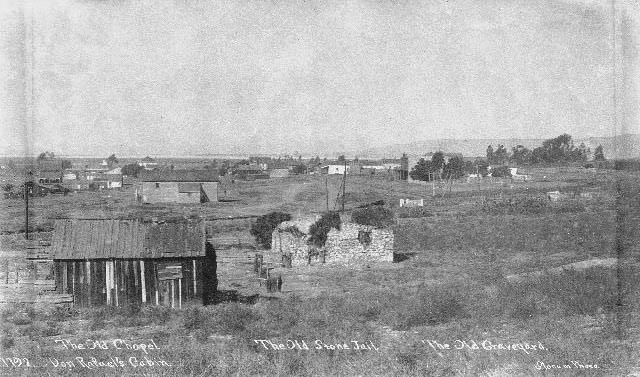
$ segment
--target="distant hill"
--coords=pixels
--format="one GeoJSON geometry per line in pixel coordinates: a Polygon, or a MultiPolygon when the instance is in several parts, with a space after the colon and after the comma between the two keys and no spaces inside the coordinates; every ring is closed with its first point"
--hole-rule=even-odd
{"type": "MultiPolygon", "coordinates": [[[[488,144],[495,146],[502,144],[508,149],[517,145],[522,145],[530,149],[541,146],[545,139],[435,139],[414,142],[405,144],[395,144],[358,151],[355,155],[370,157],[399,157],[404,153],[414,155],[437,151],[461,153],[466,157],[485,157],[488,144]]],[[[578,145],[583,142],[593,151],[598,145],[602,145],[607,159],[618,158],[640,158],[640,134],[624,134],[613,137],[594,137],[574,139],[574,144],[578,145]]]]}

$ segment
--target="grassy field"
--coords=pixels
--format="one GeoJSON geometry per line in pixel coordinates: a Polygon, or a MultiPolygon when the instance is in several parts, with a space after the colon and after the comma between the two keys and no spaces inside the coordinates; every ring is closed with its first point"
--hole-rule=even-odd
{"type": "MultiPolygon", "coordinates": [[[[308,267],[300,269],[309,285],[304,289],[263,298],[254,303],[226,302],[205,308],[193,301],[179,310],[152,307],[134,308],[50,309],[14,306],[3,310],[0,345],[7,367],[0,360],[0,372],[9,375],[155,375],[178,376],[231,375],[363,375],[500,376],[561,375],[618,376],[640,371],[638,320],[638,226],[640,177],[612,172],[591,173],[556,170],[539,171],[542,180],[524,183],[486,182],[480,185],[459,183],[431,198],[431,187],[362,177],[350,177],[347,193],[347,208],[381,199],[397,210],[398,198],[425,198],[426,209],[405,214],[395,225],[397,264],[371,264],[360,268],[308,267]],[[616,268],[592,268],[515,281],[506,277],[586,260],[620,257],[616,268]],[[594,192],[593,197],[535,207],[530,199],[556,189],[563,191],[594,192]],[[118,339],[127,339],[130,345],[152,343],[159,348],[129,349],[118,339]],[[104,340],[92,349],[74,349],[70,343],[88,344],[104,340]],[[32,367],[16,366],[17,358],[27,359],[32,367]]],[[[137,214],[199,214],[212,217],[263,214],[274,209],[294,214],[322,211],[326,203],[324,177],[305,176],[288,179],[238,183],[241,201],[193,206],[144,206],[134,203],[132,192],[88,193],[35,199],[34,224],[47,231],[51,216],[129,216],[137,214]]],[[[8,234],[20,230],[21,201],[11,202],[1,221],[8,234]]],[[[20,253],[21,244],[18,235],[3,235],[3,252],[20,253]]],[[[330,190],[337,190],[338,180],[333,177],[330,190]]]]}

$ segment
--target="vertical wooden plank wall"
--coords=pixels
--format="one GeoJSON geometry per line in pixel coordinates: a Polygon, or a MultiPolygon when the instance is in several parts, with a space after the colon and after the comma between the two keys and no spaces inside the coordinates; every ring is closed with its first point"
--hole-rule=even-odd
{"type": "Polygon", "coordinates": [[[128,260],[115,259],[111,260],[54,260],[53,267],[55,276],[56,292],[73,295],[75,305],[82,307],[97,305],[104,305],[123,306],[131,304],[139,305],[147,303],[181,308],[183,301],[195,298],[203,293],[202,279],[204,275],[202,269],[204,265],[203,261],[199,259],[187,259],[180,262],[183,274],[181,279],[159,281],[157,276],[158,266],[158,260],[128,260]]]}
{"type": "Polygon", "coordinates": [[[146,289],[145,268],[145,266],[144,261],[139,261],[140,266],[140,273],[141,293],[141,300],[143,304],[147,302],[146,289]]]}

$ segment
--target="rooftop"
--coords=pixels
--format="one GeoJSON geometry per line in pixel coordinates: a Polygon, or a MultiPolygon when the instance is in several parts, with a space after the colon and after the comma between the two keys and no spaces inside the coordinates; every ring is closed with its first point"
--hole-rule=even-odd
{"type": "Polygon", "coordinates": [[[139,220],[79,219],[55,219],[51,250],[54,259],[72,259],[76,260],[108,258],[152,258],[195,257],[204,256],[204,229],[201,222],[197,221],[168,222],[162,223],[146,222],[139,220]]]}
{"type": "Polygon", "coordinates": [[[218,171],[209,169],[210,170],[163,170],[141,171],[140,176],[140,180],[144,182],[215,182],[219,181],[218,171]]]}

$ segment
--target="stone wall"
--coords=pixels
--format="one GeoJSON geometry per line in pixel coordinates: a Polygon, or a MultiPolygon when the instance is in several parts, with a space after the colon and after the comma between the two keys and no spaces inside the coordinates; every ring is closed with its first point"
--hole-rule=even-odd
{"type": "Polygon", "coordinates": [[[393,262],[393,253],[394,235],[392,229],[378,229],[351,223],[343,223],[340,231],[333,229],[329,232],[325,246],[326,254],[326,263],[347,264],[363,264],[369,262],[393,262]]]}
{"type": "Polygon", "coordinates": [[[393,262],[394,235],[392,229],[378,229],[351,223],[343,223],[340,231],[333,229],[329,232],[324,248],[318,249],[307,244],[308,235],[297,236],[281,229],[275,229],[272,238],[272,252],[285,256],[291,255],[291,267],[297,266],[329,264],[351,265],[358,264],[365,264],[371,262],[393,262]]]}
{"type": "Polygon", "coordinates": [[[307,244],[307,236],[298,237],[289,232],[278,229],[277,228],[272,235],[272,252],[276,253],[281,256],[284,255],[291,255],[292,266],[300,266],[308,264],[308,256],[310,248],[307,244]]]}

